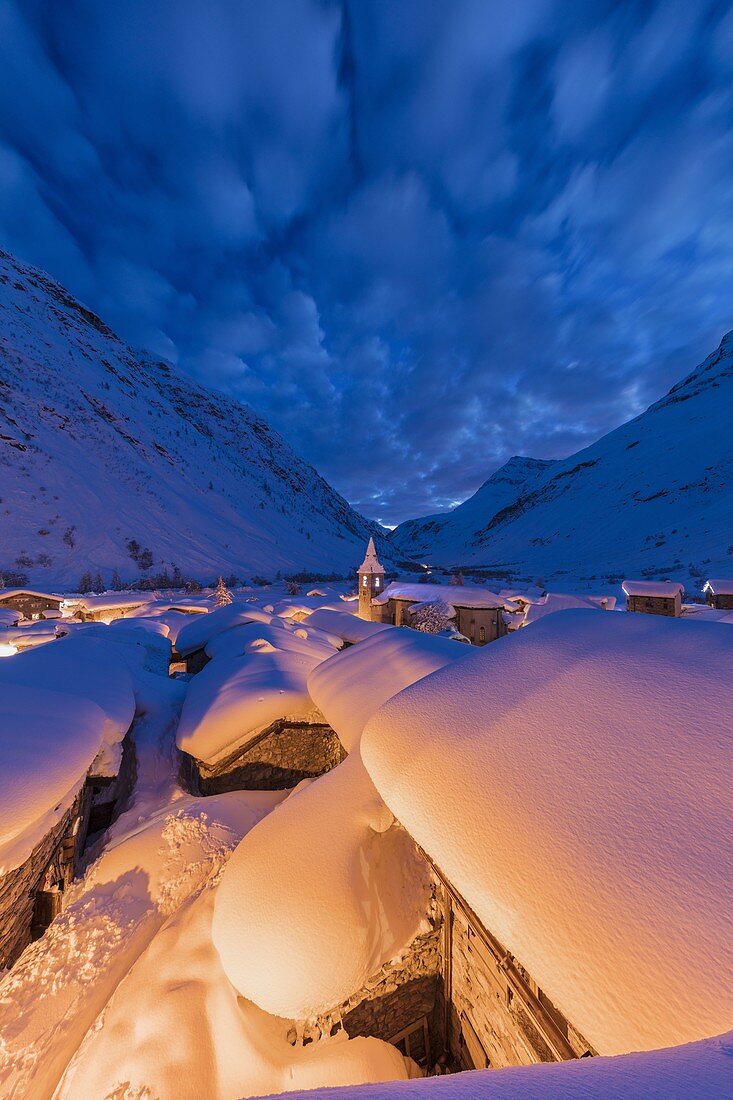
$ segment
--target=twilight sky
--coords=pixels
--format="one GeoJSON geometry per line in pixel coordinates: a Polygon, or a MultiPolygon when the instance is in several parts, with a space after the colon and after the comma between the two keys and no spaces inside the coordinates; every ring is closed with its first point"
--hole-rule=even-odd
{"type": "Polygon", "coordinates": [[[581,447],[645,407],[710,351],[733,322],[733,4],[700,0],[584,0],[0,0],[0,245],[49,270],[133,343],[151,347],[197,379],[248,401],[364,513],[391,524],[465,498],[513,453],[559,458],[581,447]]]}

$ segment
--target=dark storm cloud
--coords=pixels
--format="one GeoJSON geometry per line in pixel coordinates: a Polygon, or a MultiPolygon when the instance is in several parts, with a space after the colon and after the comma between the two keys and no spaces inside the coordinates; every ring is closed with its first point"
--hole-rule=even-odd
{"type": "Polygon", "coordinates": [[[443,507],[469,494],[514,452],[554,458],[579,448],[643,408],[707,352],[733,321],[733,14],[721,3],[536,0],[358,0],[124,0],[112,6],[93,0],[0,0],[0,244],[48,269],[112,322],[130,341],[151,347],[199,379],[250,402],[364,512],[390,522],[443,507]]]}

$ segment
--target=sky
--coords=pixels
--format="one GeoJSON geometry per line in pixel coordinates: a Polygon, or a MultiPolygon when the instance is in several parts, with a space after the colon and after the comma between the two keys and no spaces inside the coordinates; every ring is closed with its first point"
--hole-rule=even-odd
{"type": "Polygon", "coordinates": [[[733,324],[733,4],[690,0],[241,0],[0,0],[0,246],[49,271],[131,342],[167,357],[195,379],[250,403],[361,512],[389,524],[449,507],[467,497],[512,454],[564,458],[642,410],[709,353],[733,324]]]}

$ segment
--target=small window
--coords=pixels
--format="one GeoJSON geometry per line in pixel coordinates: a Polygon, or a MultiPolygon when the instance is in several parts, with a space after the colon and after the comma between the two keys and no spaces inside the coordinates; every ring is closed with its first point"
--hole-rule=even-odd
{"type": "Polygon", "coordinates": [[[481,643],[485,643],[486,637],[485,627],[482,625],[479,629],[479,640],[481,643]]]}
{"type": "Polygon", "coordinates": [[[380,580],[379,576],[375,576],[375,588],[379,588],[380,584],[380,580]]]}
{"type": "Polygon", "coordinates": [[[362,583],[363,587],[367,587],[368,585],[368,579],[367,575],[363,575],[362,583]]]}

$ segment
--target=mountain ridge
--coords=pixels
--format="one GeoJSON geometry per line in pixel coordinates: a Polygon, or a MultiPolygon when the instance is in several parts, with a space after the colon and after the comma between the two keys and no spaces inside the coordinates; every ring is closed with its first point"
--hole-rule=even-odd
{"type": "Polygon", "coordinates": [[[0,573],[24,572],[35,585],[73,586],[84,571],[101,571],[106,584],[115,569],[128,579],[176,566],[195,579],[209,579],[218,573],[272,575],[278,570],[344,573],[358,562],[371,534],[387,558],[390,548],[379,525],[363,518],[250,407],[194,383],[162,359],[130,348],[109,327],[49,275],[0,252],[0,573]],[[141,570],[129,543],[152,556],[152,566],[141,570]]]}
{"type": "Polygon", "coordinates": [[[496,507],[485,491],[488,485],[505,482],[517,459],[511,459],[465,502],[448,514],[407,521],[392,531],[391,539],[402,554],[418,553],[436,565],[493,569],[498,577],[526,581],[540,576],[555,583],[567,578],[584,586],[599,581],[612,581],[629,572],[660,579],[673,574],[694,584],[703,573],[713,570],[733,573],[733,353],[733,332],[728,332],[716,350],[646,410],[577,453],[548,464],[532,478],[518,478],[513,497],[496,507]],[[462,517],[482,520],[468,530],[462,517]]]}

